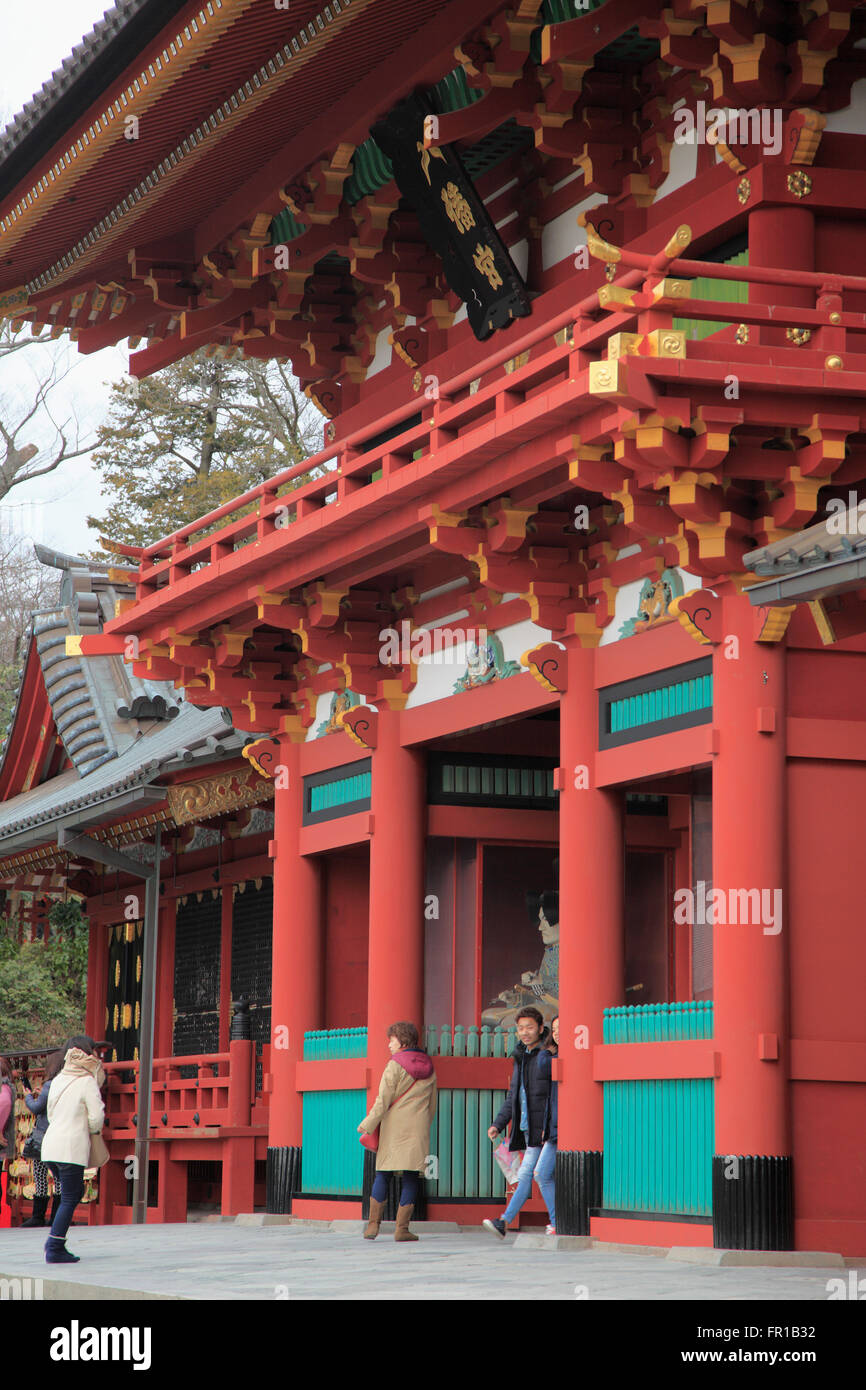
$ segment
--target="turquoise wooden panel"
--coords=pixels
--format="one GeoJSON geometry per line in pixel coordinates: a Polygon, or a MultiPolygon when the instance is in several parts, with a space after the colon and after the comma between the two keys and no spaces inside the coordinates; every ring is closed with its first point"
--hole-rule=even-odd
{"type": "Polygon", "coordinates": [[[712,707],[712,675],[708,674],[697,679],[676,682],[653,691],[612,701],[609,707],[610,729],[614,733],[646,725],[681,714],[685,714],[712,707]]]}
{"type": "MultiPolygon", "coordinates": [[[[604,1086],[605,1155],[603,1185],[603,1204],[609,1209],[658,1211],[702,1215],[711,1215],[711,1173],[714,1133],[712,1078],[605,1082],[604,1086]]],[[[603,1037],[606,1044],[713,1037],[713,1010],[711,1000],[615,1007],[605,1011],[603,1037]]]]}
{"type": "Polygon", "coordinates": [[[315,1030],[304,1034],[303,1060],[334,1060],[350,1058],[366,1057],[367,1049],[367,1028],[349,1028],[345,1029],[315,1030]]]}
{"type": "Polygon", "coordinates": [[[428,1197],[498,1201],[505,1193],[504,1179],[493,1157],[494,1146],[487,1137],[487,1130],[505,1098],[504,1090],[472,1089],[439,1089],[436,1118],[431,1133],[431,1154],[438,1159],[438,1179],[428,1179],[426,1189],[428,1197]]]}
{"type": "Polygon", "coordinates": [[[603,1027],[603,1042],[608,1043],[641,1042],[695,1038],[704,1039],[713,1037],[713,1001],[686,1001],[682,1002],[634,1006],[618,1006],[604,1010],[603,1027]]]}
{"type": "Polygon", "coordinates": [[[305,1092],[303,1099],[302,1187],[305,1193],[331,1194],[341,1196],[360,1196],[362,1191],[363,1163],[363,1149],[359,1142],[357,1126],[366,1113],[366,1094],[364,1090],[305,1092]]]}

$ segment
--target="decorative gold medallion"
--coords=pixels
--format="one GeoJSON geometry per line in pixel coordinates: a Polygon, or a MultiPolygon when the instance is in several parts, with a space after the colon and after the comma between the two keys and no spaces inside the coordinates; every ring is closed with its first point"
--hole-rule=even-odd
{"type": "Polygon", "coordinates": [[[745,205],[751,196],[751,185],[750,181],[746,176],[739,180],[737,187],[737,195],[738,201],[741,205],[745,205]]]}
{"type": "Polygon", "coordinates": [[[749,342],[749,327],[744,324],[739,324],[735,333],[735,341],[740,344],[744,344],[749,342]]]}
{"type": "Polygon", "coordinates": [[[804,346],[811,340],[811,329],[803,328],[790,327],[786,329],[786,338],[796,346],[804,346]]]}
{"type": "Polygon", "coordinates": [[[842,357],[836,354],[828,356],[825,360],[825,367],[830,370],[838,370],[842,369],[844,364],[842,357]]]}
{"type": "Polygon", "coordinates": [[[812,190],[812,179],[810,175],[804,171],[800,170],[796,170],[787,175],[786,183],[788,190],[798,198],[802,198],[809,195],[812,190]]]}

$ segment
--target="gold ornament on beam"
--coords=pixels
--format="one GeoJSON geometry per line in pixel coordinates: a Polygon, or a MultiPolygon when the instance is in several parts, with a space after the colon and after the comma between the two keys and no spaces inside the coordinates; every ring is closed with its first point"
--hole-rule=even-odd
{"type": "Polygon", "coordinates": [[[801,199],[811,193],[813,185],[812,178],[809,174],[801,170],[797,170],[787,175],[786,183],[788,190],[798,198],[801,199]]]}

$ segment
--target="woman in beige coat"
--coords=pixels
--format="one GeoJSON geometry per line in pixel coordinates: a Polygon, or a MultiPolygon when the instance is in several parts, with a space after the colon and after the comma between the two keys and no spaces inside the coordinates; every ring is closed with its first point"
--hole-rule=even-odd
{"type": "Polygon", "coordinates": [[[48,1127],[42,1143],[41,1158],[60,1181],[61,1199],[45,1247],[46,1263],[77,1262],[79,1258],[67,1251],[65,1241],[67,1232],[84,1187],[84,1171],[90,1164],[91,1136],[101,1134],[104,1120],[104,1105],[100,1092],[106,1076],[95,1053],[93,1040],[85,1036],[75,1036],[64,1047],[64,1065],[52,1083],[47,1106],[48,1127]]]}
{"type": "Polygon", "coordinates": [[[370,1134],[380,1128],[375,1177],[370,1202],[370,1217],[364,1232],[364,1238],[374,1239],[378,1233],[388,1193],[389,1179],[393,1172],[402,1172],[403,1178],[395,1234],[395,1241],[414,1241],[419,1238],[409,1231],[409,1225],[429,1151],[430,1130],[436,1110],[437,1086],[432,1062],[426,1051],[420,1048],[417,1028],[412,1023],[400,1022],[387,1028],[388,1043],[392,1056],[382,1075],[377,1099],[370,1112],[358,1127],[359,1132],[370,1134]]]}

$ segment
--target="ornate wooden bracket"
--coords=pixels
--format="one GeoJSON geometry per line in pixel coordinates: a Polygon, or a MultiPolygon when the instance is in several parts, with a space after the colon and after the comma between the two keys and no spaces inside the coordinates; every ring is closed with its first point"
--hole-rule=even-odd
{"type": "Polygon", "coordinates": [[[369,749],[375,749],[377,745],[377,737],[378,715],[368,707],[362,705],[343,711],[338,717],[338,721],[351,739],[360,746],[369,749]]]}
{"type": "Polygon", "coordinates": [[[268,738],[262,738],[245,745],[242,750],[242,756],[262,775],[270,778],[274,777],[279,757],[279,740],[268,738]]]}
{"type": "Polygon", "coordinates": [[[541,686],[552,693],[563,694],[567,691],[567,654],[565,649],[553,643],[546,643],[524,653],[520,659],[522,666],[526,667],[541,686]]]}
{"type": "Polygon", "coordinates": [[[671,603],[669,611],[677,617],[685,630],[697,643],[716,645],[722,641],[722,611],[721,600],[709,589],[695,589],[677,598],[671,603]]]}

